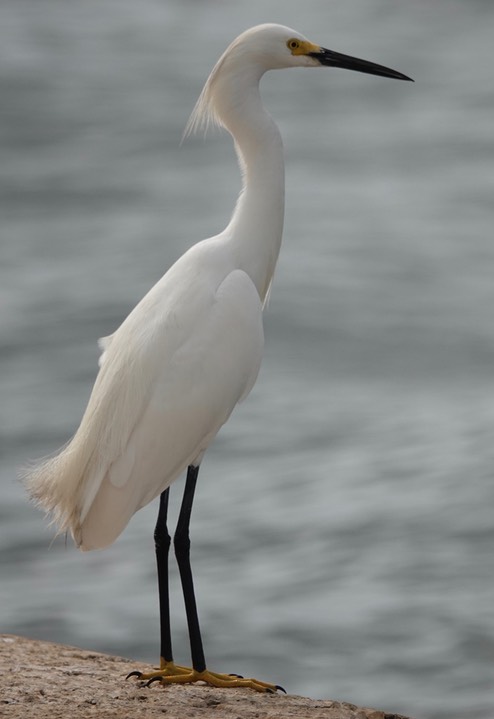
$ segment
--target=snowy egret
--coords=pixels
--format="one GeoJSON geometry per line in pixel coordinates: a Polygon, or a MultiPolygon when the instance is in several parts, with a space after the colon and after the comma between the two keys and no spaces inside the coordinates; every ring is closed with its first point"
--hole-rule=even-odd
{"type": "Polygon", "coordinates": [[[112,335],[101,340],[100,368],[85,414],[73,439],[58,454],[27,471],[28,491],[41,507],[52,514],[60,532],[70,531],[76,544],[83,550],[102,548],[114,542],[135,512],[161,494],[155,539],[160,599],[161,646],[160,669],[146,674],[132,672],[141,679],[165,683],[203,681],[215,686],[243,687],[275,692],[279,686],[234,675],[217,674],[206,670],[189,558],[189,523],[197,477],[203,454],[238,402],[247,397],[257,378],[263,349],[262,311],[268,296],[281,243],[284,208],[284,169],[282,145],[279,129],[261,104],[259,81],[267,70],[295,67],[338,67],[401,80],[411,79],[386,67],[328,50],[311,42],[294,30],[276,24],[264,24],[245,31],[227,48],[211,72],[188,123],[187,132],[215,123],[227,129],[233,137],[245,184],[226,230],[191,247],[147,294],[112,335]],[[186,484],[173,543],[181,578],[190,637],[192,668],[180,667],[173,662],[170,634],[168,583],[168,557],[170,541],[167,525],[169,485],[187,468],[186,484]]]}

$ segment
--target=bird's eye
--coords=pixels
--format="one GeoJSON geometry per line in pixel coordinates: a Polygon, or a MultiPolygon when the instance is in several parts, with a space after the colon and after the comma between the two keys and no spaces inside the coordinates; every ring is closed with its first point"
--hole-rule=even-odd
{"type": "Polygon", "coordinates": [[[287,41],[287,47],[292,51],[297,49],[300,47],[300,43],[298,39],[292,38],[287,41]]]}

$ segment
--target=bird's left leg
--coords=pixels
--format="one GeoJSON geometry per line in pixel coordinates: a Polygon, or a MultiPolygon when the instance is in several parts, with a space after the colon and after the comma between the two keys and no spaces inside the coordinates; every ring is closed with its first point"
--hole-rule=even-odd
{"type": "Polygon", "coordinates": [[[185,489],[174,539],[175,550],[181,578],[189,632],[193,669],[188,671],[180,671],[175,674],[168,673],[157,675],[151,678],[148,683],[160,680],[162,684],[181,683],[187,683],[201,681],[216,687],[251,688],[261,692],[270,692],[275,693],[282,688],[276,685],[253,679],[245,679],[237,675],[221,674],[207,670],[204,654],[194,590],[190,559],[190,547],[189,528],[192,506],[199,468],[191,465],[188,469],[185,489]]]}

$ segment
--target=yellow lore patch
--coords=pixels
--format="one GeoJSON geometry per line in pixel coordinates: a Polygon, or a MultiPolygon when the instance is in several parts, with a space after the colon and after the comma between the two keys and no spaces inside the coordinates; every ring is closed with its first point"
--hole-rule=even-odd
{"type": "Polygon", "coordinates": [[[320,46],[314,44],[308,41],[297,39],[299,38],[292,38],[287,41],[287,46],[293,55],[307,55],[314,52],[319,53],[321,50],[320,46]]]}

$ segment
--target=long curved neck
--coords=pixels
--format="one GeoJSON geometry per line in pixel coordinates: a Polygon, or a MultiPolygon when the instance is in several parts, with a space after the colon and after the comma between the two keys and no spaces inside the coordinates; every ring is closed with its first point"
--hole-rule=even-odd
{"type": "Polygon", "coordinates": [[[237,82],[235,95],[237,100],[221,110],[221,122],[232,134],[243,173],[244,185],[230,222],[224,233],[233,250],[236,264],[250,276],[258,291],[262,302],[266,299],[276,265],[282,238],[284,211],[284,168],[282,140],[277,126],[262,105],[259,89],[260,74],[256,79],[251,77],[242,90],[237,82]]]}

